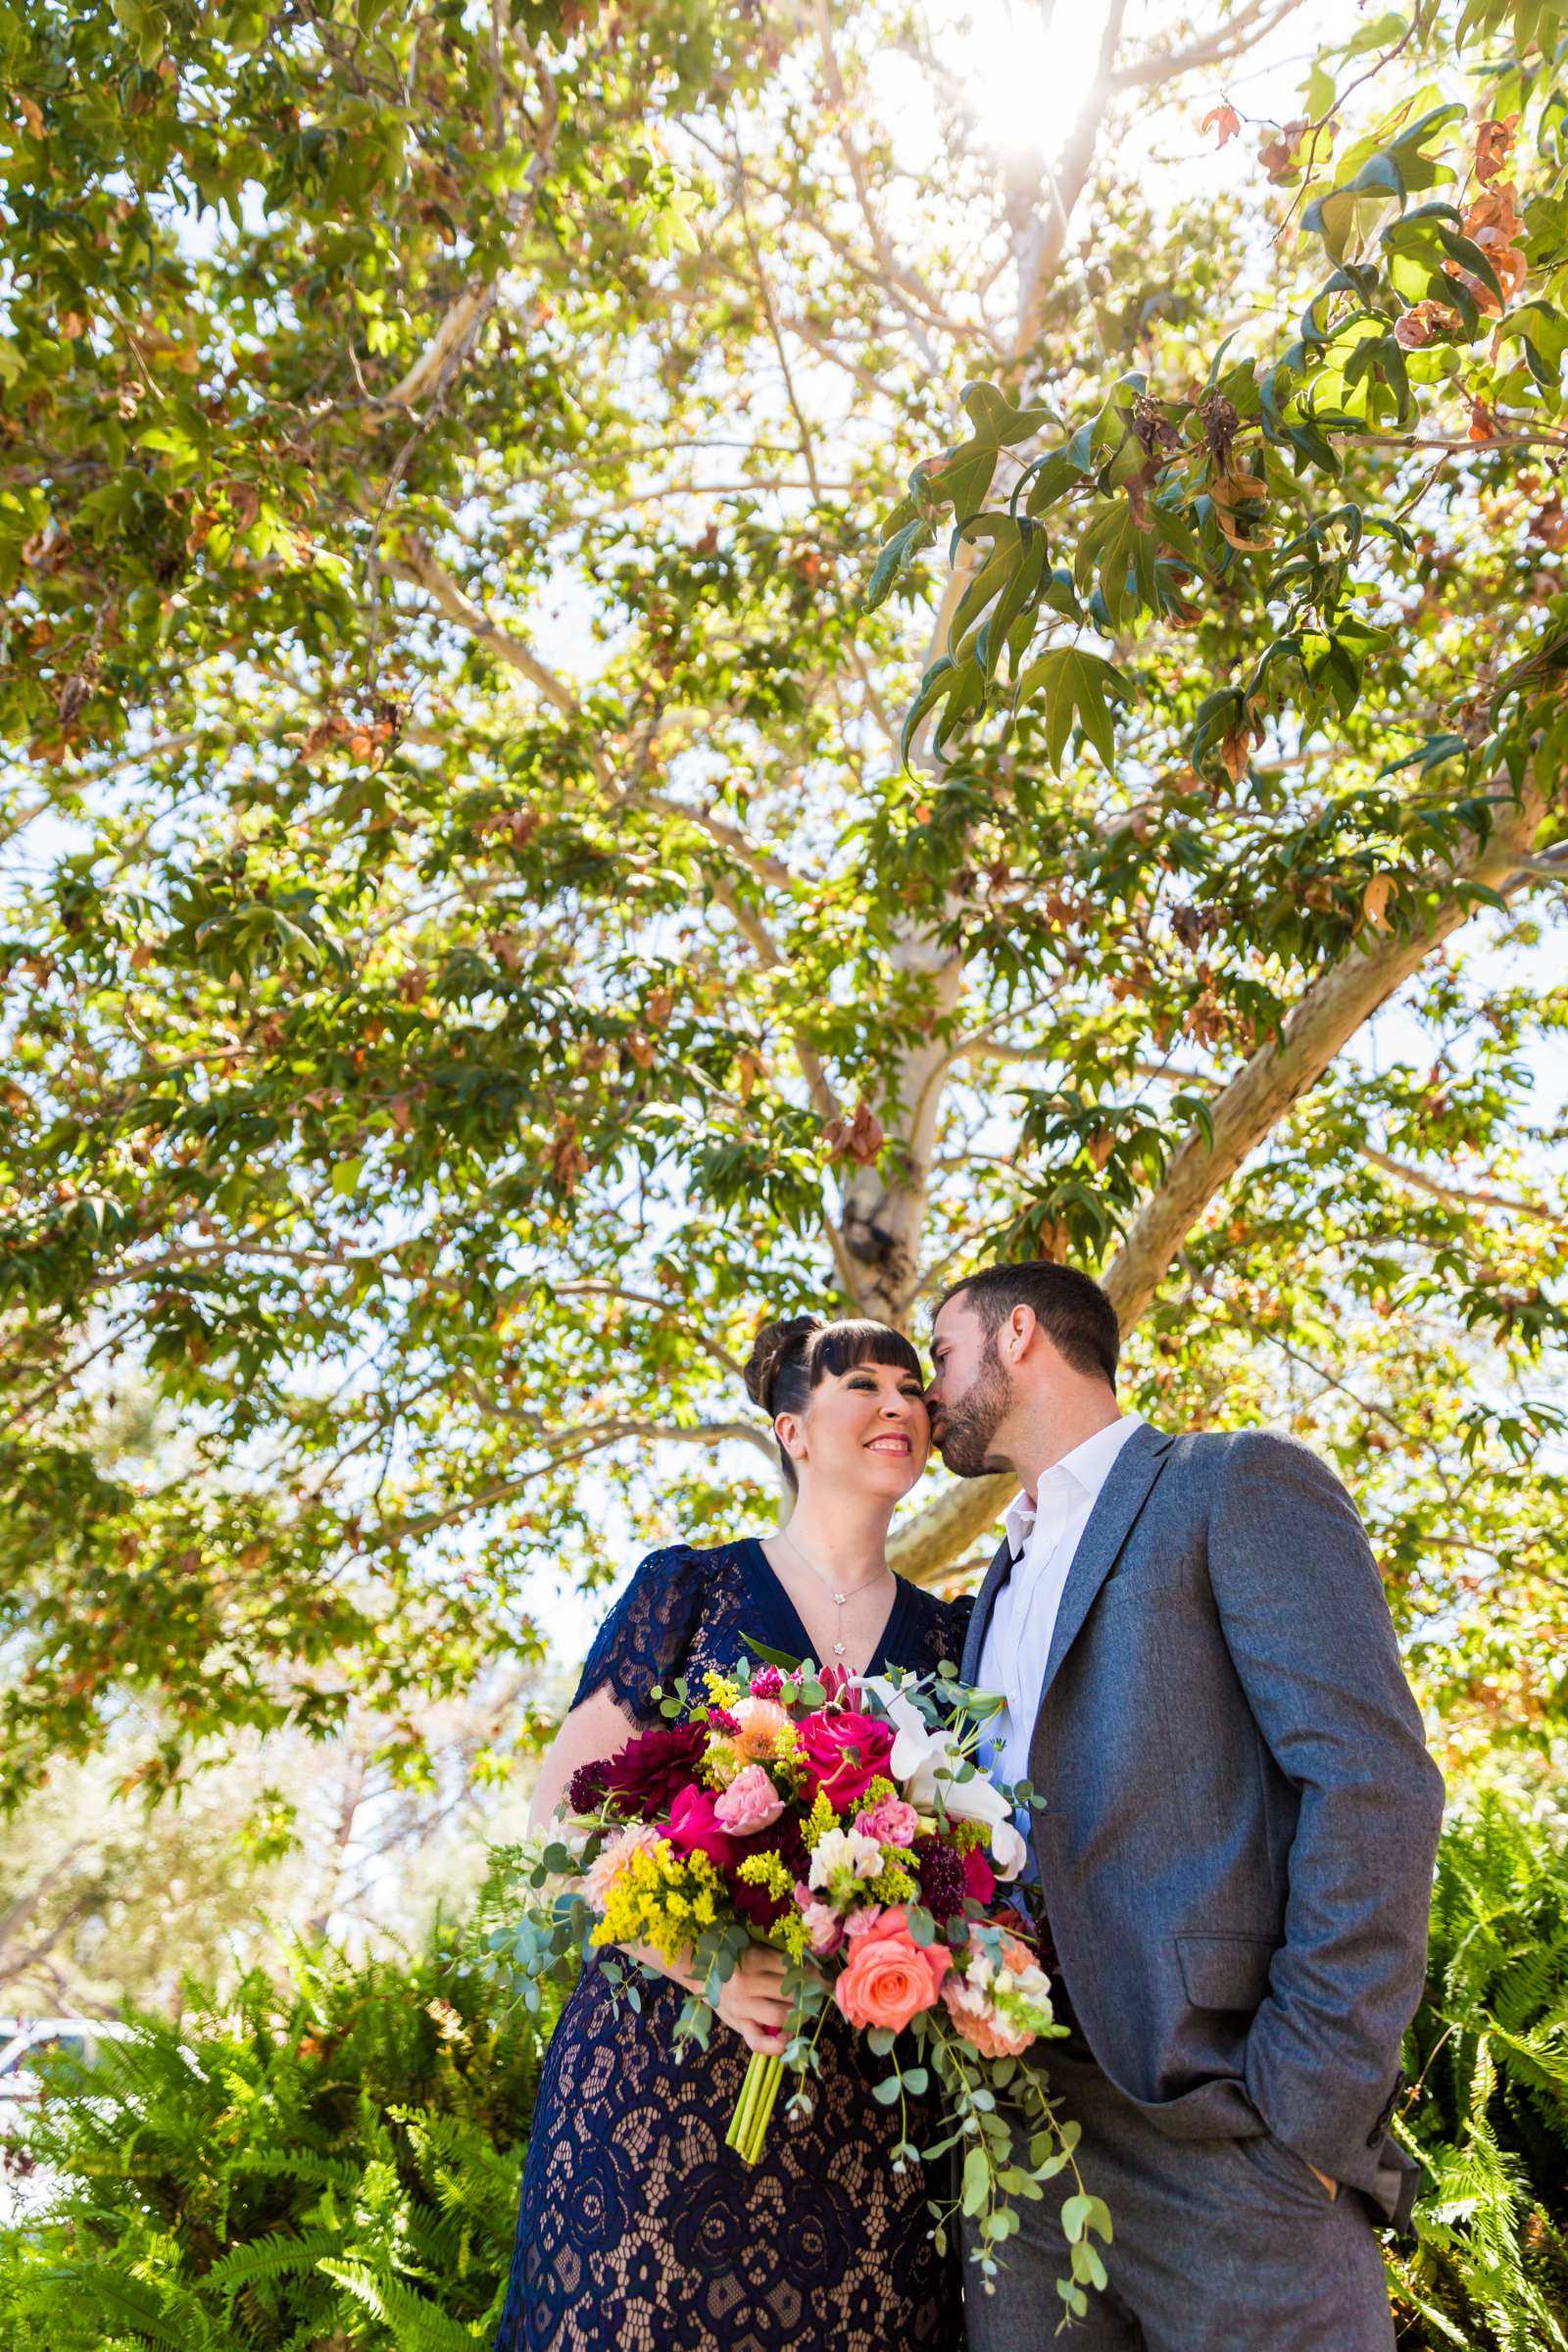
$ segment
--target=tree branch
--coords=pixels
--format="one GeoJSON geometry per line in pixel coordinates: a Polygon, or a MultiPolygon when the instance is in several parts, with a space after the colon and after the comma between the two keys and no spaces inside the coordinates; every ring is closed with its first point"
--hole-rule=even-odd
{"type": "MultiPolygon", "coordinates": [[[[1408,979],[1434,948],[1470,918],[1472,907],[1451,894],[1431,921],[1407,934],[1388,933],[1342,958],[1306,990],[1284,1023],[1279,1040],[1262,1047],[1212,1099],[1212,1140],[1196,1124],[1173,1154],[1158,1188],[1137,1215],[1102,1279],[1124,1334],[1139,1323],[1187,1236],[1250,1155],[1323,1074],[1354,1033],[1408,979]]],[[[930,1505],[889,1549],[896,1568],[917,1581],[929,1581],[995,1521],[1016,1488],[1012,1478],[988,1476],[959,1485],[930,1505]]],[[[1475,843],[1471,858],[1443,866],[1431,877],[1434,889],[1475,881],[1494,886],[1527,855],[1547,808],[1544,795],[1532,777],[1521,804],[1506,808],[1484,844],[1475,843]]]]}
{"type": "MultiPolygon", "coordinates": [[[[713,882],[714,898],[724,906],[763,966],[770,971],[785,968],[787,961],[762,920],[751,909],[726,881],[713,882]]],[[[823,1121],[840,1117],[843,1108],[826,1076],[825,1069],[815,1050],[797,1034],[792,1036],[792,1044],[814,1109],[823,1121]]]]}
{"type": "Polygon", "coordinates": [[[503,263],[490,277],[470,281],[448,309],[429,343],[399,383],[375,405],[388,408],[411,408],[427,399],[440,399],[471,354],[498,298],[502,276],[516,260],[533,220],[536,191],[554,157],[559,119],[557,89],[552,75],[528,43],[521,43],[528,62],[538,78],[542,101],[540,122],[534,134],[535,151],[522,187],[514,190],[507,203],[511,231],[503,263]]]}
{"type": "Polygon", "coordinates": [[[1361,1157],[1406,1184],[1446,1202],[1499,1209],[1513,1215],[1544,1224],[1556,1231],[1568,1232],[1568,1214],[1530,1200],[1489,1190],[1470,1190],[1443,1182],[1420,1169],[1400,1161],[1366,1144],[1358,1147],[1361,1157]]]}
{"type": "Polygon", "coordinates": [[[1107,106],[1115,90],[1114,71],[1128,0],[1109,0],[1102,31],[1096,76],[1086,95],[1062,154],[1059,170],[1052,175],[1053,201],[1050,221],[1044,229],[1034,259],[1032,282],[1020,291],[1015,350],[1021,355],[1034,343],[1041,330],[1046,304],[1066,248],[1072,217],[1091,169],[1107,106]]]}
{"type": "MultiPolygon", "coordinates": [[[[422,540],[406,532],[401,538],[402,554],[385,566],[394,576],[424,590],[447,617],[535,686],[544,698],[566,718],[580,722],[586,715],[573,689],[534,654],[524,641],[498,625],[469,599],[422,540]]],[[[596,779],[613,799],[689,824],[718,844],[733,860],[771,886],[797,890],[801,881],[775,855],[754,848],[738,829],[671,797],[637,784],[620,785],[600,747],[589,736],[586,749],[596,779]]]]}
{"type": "Polygon", "coordinates": [[[393,1520],[366,1539],[367,1550],[416,1540],[521,1494],[547,1470],[567,1465],[626,1440],[639,1439],[653,1443],[687,1443],[708,1446],[738,1440],[763,1451],[771,1465],[777,1466],[771,1441],[753,1424],[739,1421],[685,1426],[623,1420],[556,1433],[549,1443],[549,1458],[530,1470],[438,1510],[393,1520]]]}
{"type": "Polygon", "coordinates": [[[1152,56],[1117,70],[1111,77],[1113,89],[1159,86],[1190,73],[1226,64],[1245,54],[1298,9],[1302,0],[1282,0],[1266,15],[1267,0],[1249,0],[1249,4],[1205,38],[1181,51],[1152,56]]]}
{"type": "Polygon", "coordinates": [[[815,15],[831,105],[839,140],[848,163],[858,205],[888,290],[907,318],[917,345],[933,374],[940,371],[941,362],[929,339],[926,327],[903,298],[901,284],[908,282],[907,273],[901,269],[873,204],[864,164],[850,129],[850,109],[834,42],[830,10],[826,0],[817,0],[815,15]]]}
{"type": "MultiPolygon", "coordinates": [[[[385,565],[393,576],[424,590],[447,617],[533,684],[549,703],[568,718],[579,719],[583,715],[581,704],[572,689],[540,660],[525,643],[490,619],[489,615],[469,599],[435,557],[428,544],[413,532],[401,531],[398,536],[399,554],[385,565]]],[[[601,755],[591,754],[607,786],[611,779],[601,755]]]]}
{"type": "Polygon", "coordinates": [[[639,808],[693,826],[721,847],[733,861],[763,882],[775,887],[793,891],[802,888],[801,878],[774,854],[755,848],[738,829],[672,797],[640,786],[626,796],[639,808]]]}

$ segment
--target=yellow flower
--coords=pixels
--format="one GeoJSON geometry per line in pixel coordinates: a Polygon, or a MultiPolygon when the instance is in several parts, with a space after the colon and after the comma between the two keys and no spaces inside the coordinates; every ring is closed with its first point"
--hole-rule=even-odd
{"type": "Polygon", "coordinates": [[[798,1965],[804,1962],[809,1946],[809,1936],[803,1918],[798,1910],[784,1917],[773,1930],[773,1938],[784,1950],[787,1956],[798,1965]]]}
{"type": "Polygon", "coordinates": [[[918,1892],[918,1883],[908,1871],[898,1863],[890,1863],[869,1883],[868,1890],[873,1899],[888,1906],[900,1905],[913,1900],[918,1892]]]}
{"type": "Polygon", "coordinates": [[[732,1739],[715,1733],[710,1739],[701,1766],[701,1779],[711,1789],[721,1789],[729,1786],[741,1770],[743,1758],[740,1749],[732,1739]]]}
{"type": "Polygon", "coordinates": [[[590,1936],[594,1946],[645,1943],[667,1960],[674,1960],[691,1946],[695,1930],[712,1923],[722,1884],[715,1866],[701,1852],[683,1856],[662,1839],[657,1849],[633,1854],[610,1890],[603,1915],[590,1936]]]}
{"type": "Polygon", "coordinates": [[[829,1831],[839,1827],[839,1817],[823,1791],[819,1788],[803,1827],[803,1837],[808,1849],[812,1849],[829,1831]]]}
{"type": "Polygon", "coordinates": [[[738,1875],[746,1883],[762,1886],[774,1899],[783,1899],[791,1893],[794,1884],[793,1876],[776,1853],[760,1852],[745,1858],[739,1866],[738,1875]]]}

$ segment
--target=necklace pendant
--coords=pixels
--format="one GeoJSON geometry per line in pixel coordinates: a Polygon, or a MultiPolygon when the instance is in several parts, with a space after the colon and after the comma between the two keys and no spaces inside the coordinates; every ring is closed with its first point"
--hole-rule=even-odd
{"type": "Polygon", "coordinates": [[[846,1650],[846,1643],[842,1641],[836,1641],[833,1645],[834,1653],[839,1656],[844,1655],[846,1650]]]}
{"type": "Polygon", "coordinates": [[[845,1604],[848,1596],[844,1593],[836,1591],[832,1595],[835,1604],[841,1607],[845,1604]]]}

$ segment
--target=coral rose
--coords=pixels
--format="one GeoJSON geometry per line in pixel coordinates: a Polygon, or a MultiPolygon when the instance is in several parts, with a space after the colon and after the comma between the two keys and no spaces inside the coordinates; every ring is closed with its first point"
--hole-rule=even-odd
{"type": "Polygon", "coordinates": [[[799,1747],[807,1768],[807,1793],[809,1800],[820,1790],[841,1814],[859,1802],[872,1779],[885,1775],[895,1737],[893,1727],[883,1720],[858,1713],[820,1711],[805,1718],[798,1726],[799,1747]]]}
{"type": "Polygon", "coordinates": [[[899,1907],[885,1912],[874,1931],[856,1939],[850,1961],[834,1984],[834,2000],[854,2027],[903,2029],[916,2015],[934,2006],[946,1972],[953,1963],[945,1947],[916,1945],[908,1934],[906,1911],[899,1907]]]}

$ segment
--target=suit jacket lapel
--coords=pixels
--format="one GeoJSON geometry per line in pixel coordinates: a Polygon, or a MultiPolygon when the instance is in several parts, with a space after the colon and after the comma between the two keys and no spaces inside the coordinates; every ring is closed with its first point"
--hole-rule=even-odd
{"type": "Polygon", "coordinates": [[[960,1679],[965,1685],[974,1686],[977,1682],[985,1637],[997,1593],[1009,1571],[1011,1557],[1005,1537],[1004,1537],[980,1588],[966,1636],[960,1669],[960,1679]]]}
{"type": "Polygon", "coordinates": [[[1097,1592],[1113,1564],[1166,1458],[1172,1441],[1169,1435],[1146,1424],[1130,1436],[1113,1464],[1089,1518],[1063,1587],[1040,1691],[1041,1707],[1066,1651],[1082,1627],[1097,1592]]]}

